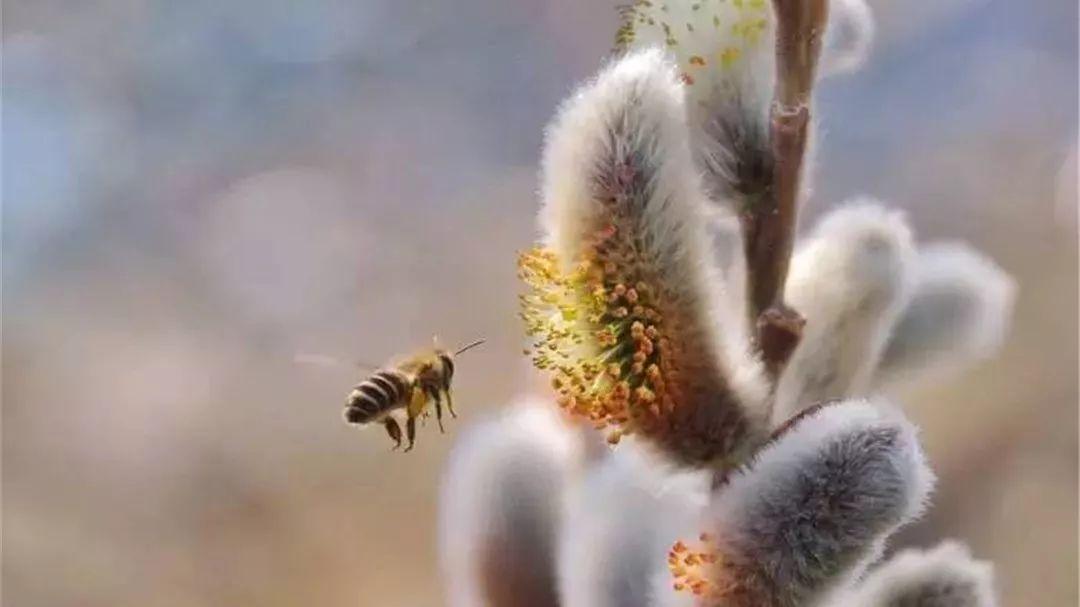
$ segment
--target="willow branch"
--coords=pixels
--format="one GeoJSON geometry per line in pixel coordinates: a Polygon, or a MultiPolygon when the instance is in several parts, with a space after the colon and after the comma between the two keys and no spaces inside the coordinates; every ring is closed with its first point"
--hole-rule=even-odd
{"type": "Polygon", "coordinates": [[[828,0],[773,0],[777,26],[776,57],[776,85],[770,114],[769,137],[775,165],[771,187],[755,204],[744,210],[741,217],[747,266],[748,293],[751,317],[756,329],[757,345],[772,376],[778,376],[801,337],[804,320],[798,312],[787,306],[784,300],[784,288],[793,246],[801,188],[801,179],[810,123],[810,102],[816,67],[828,12],[828,0]]]}

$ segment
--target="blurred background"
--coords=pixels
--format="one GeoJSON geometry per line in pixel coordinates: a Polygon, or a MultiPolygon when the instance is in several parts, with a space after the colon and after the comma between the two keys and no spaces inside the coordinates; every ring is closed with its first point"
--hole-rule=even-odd
{"type": "MultiPolygon", "coordinates": [[[[100,605],[440,605],[434,522],[441,464],[460,429],[515,398],[527,381],[516,313],[515,252],[534,240],[536,172],[543,128],[561,98],[599,66],[617,25],[612,1],[458,0],[453,2],[189,0],[7,0],[3,17],[3,600],[11,606],[100,605]],[[344,396],[359,374],[352,368],[296,366],[297,351],[374,361],[428,342],[434,334],[452,345],[484,335],[490,342],[461,360],[456,382],[459,417],[445,436],[427,426],[410,456],[391,455],[382,432],[362,433],[340,421],[344,396]]],[[[996,564],[1006,605],[1077,605],[1077,5],[1070,0],[872,0],[879,33],[864,69],[821,84],[817,112],[822,124],[815,189],[802,225],[844,198],[869,193],[907,210],[922,240],[965,239],[987,252],[1019,280],[1020,292],[1013,331],[1002,355],[939,386],[904,396],[941,479],[933,510],[893,545],[928,545],[943,537],[959,537],[996,564]]]]}

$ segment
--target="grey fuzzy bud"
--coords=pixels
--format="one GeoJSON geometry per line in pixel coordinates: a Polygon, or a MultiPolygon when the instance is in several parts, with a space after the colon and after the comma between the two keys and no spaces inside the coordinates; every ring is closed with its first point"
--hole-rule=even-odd
{"type": "Polygon", "coordinates": [[[866,395],[889,334],[909,296],[912,267],[915,255],[912,235],[901,213],[870,202],[860,202],[843,206],[825,215],[807,242],[800,246],[794,258],[786,286],[788,303],[807,319],[803,336],[779,380],[773,423],[780,423],[803,408],[831,399],[866,395]]]}
{"type": "Polygon", "coordinates": [[[933,481],[916,438],[915,428],[894,410],[867,401],[852,401],[818,408],[797,421],[754,459],[748,468],[720,488],[711,512],[719,559],[714,581],[728,607],[756,606],[791,607],[816,604],[852,580],[879,554],[883,542],[896,528],[921,514],[933,481]]]}
{"type": "Polygon", "coordinates": [[[876,384],[893,387],[899,384],[910,384],[942,376],[976,360],[990,356],[999,349],[1008,330],[1016,294],[1016,285],[1012,278],[991,260],[972,248],[960,243],[930,245],[920,252],[915,263],[915,280],[912,297],[899,319],[886,346],[876,378],[876,384]]]}
{"type": "Polygon", "coordinates": [[[638,441],[626,440],[608,457],[589,470],[568,502],[567,518],[561,534],[559,556],[560,592],[563,607],[646,607],[650,605],[652,576],[658,571],[666,571],[664,560],[669,547],[683,534],[693,529],[708,498],[710,474],[704,471],[692,472],[676,470],[638,441]]]}
{"type": "Polygon", "coordinates": [[[830,23],[826,31],[825,48],[822,55],[819,71],[822,77],[836,74],[845,74],[859,69],[868,57],[875,33],[875,24],[872,12],[865,0],[832,0],[829,11],[830,15],[830,23]]]}
{"type": "Polygon", "coordinates": [[[461,438],[451,457],[443,482],[440,509],[440,554],[450,602],[453,607],[551,607],[558,606],[555,553],[564,496],[582,455],[580,437],[562,425],[552,404],[535,402],[520,404],[498,418],[473,428],[461,438]]]}
{"type": "Polygon", "coordinates": [[[842,600],[836,603],[836,607],[993,607],[997,605],[993,584],[993,569],[989,563],[974,560],[965,546],[955,542],[945,542],[930,551],[910,550],[901,552],[871,572],[857,588],[842,600]]]}

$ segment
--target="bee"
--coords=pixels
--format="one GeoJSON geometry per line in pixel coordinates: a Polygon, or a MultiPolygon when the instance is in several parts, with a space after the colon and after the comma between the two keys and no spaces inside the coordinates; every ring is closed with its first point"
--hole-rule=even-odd
{"type": "Polygon", "coordinates": [[[442,403],[445,396],[446,406],[451,416],[456,418],[450,391],[454,370],[454,357],[485,342],[482,338],[451,353],[436,346],[390,364],[376,372],[353,388],[347,397],[344,416],[346,422],[360,425],[381,424],[395,444],[394,449],[400,448],[402,443],[402,431],[395,414],[404,413],[405,421],[406,452],[412,450],[415,444],[416,418],[430,416],[429,406],[433,404],[440,432],[445,432],[442,419],[442,403]]]}

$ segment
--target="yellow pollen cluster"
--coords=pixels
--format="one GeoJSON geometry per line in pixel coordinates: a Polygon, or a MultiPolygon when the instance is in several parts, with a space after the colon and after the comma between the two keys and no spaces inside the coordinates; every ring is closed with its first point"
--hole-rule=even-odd
{"type": "Polygon", "coordinates": [[[719,560],[718,552],[712,539],[708,534],[703,533],[698,537],[699,541],[693,547],[682,541],[677,541],[668,552],[668,567],[674,579],[673,588],[677,591],[689,592],[708,602],[718,601],[725,593],[725,589],[716,583],[713,573],[716,569],[715,565],[719,560]]]}
{"type": "Polygon", "coordinates": [[[640,432],[650,434],[662,433],[677,400],[672,387],[679,374],[672,363],[670,341],[663,335],[664,320],[657,306],[657,293],[643,278],[626,269],[634,264],[624,263],[626,254],[613,226],[598,231],[588,240],[584,257],[570,272],[563,272],[560,258],[550,250],[538,247],[522,253],[518,261],[519,275],[529,290],[519,298],[527,333],[534,341],[528,351],[536,368],[550,372],[558,404],[573,415],[583,417],[599,429],[609,429],[608,440],[614,444],[625,434],[640,432]]]}
{"type": "Polygon", "coordinates": [[[696,83],[695,73],[713,63],[723,69],[732,69],[747,48],[758,44],[768,24],[769,7],[766,0],[709,0],[690,3],[688,16],[691,20],[681,24],[672,21],[673,12],[669,8],[668,3],[657,0],[636,0],[632,3],[619,6],[620,25],[616,33],[616,50],[625,50],[637,42],[642,33],[651,29],[662,35],[665,46],[677,50],[681,58],[680,79],[689,86],[696,83]],[[677,32],[684,31],[691,35],[698,31],[711,31],[719,32],[725,43],[708,56],[691,52],[702,42],[693,40],[680,40],[677,32]],[[711,29],[704,28],[711,23],[711,29]]]}

